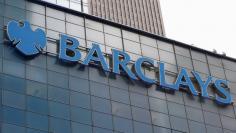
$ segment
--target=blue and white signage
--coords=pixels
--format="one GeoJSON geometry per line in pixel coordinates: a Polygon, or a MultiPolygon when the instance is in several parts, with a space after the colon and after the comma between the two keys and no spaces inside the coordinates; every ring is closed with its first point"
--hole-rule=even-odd
{"type": "MultiPolygon", "coordinates": [[[[198,95],[205,98],[209,98],[209,93],[208,95],[207,89],[211,82],[213,82],[213,78],[210,76],[208,76],[206,81],[203,80],[199,73],[192,71],[193,75],[200,87],[201,91],[200,94],[194,86],[186,69],[184,68],[181,69],[176,80],[174,84],[167,83],[165,79],[165,64],[161,62],[156,62],[154,60],[144,57],[140,57],[134,64],[134,71],[130,70],[127,65],[129,64],[131,60],[129,55],[125,52],[114,49],[112,49],[112,67],[109,66],[104,57],[98,44],[93,43],[92,47],[85,58],[82,62],[83,65],[88,65],[92,62],[95,62],[101,65],[101,66],[104,71],[111,72],[116,74],[120,74],[122,69],[132,80],[139,80],[139,79],[148,84],[158,84],[162,87],[171,90],[179,90],[180,87],[188,89],[192,94],[196,96],[198,95]],[[159,81],[146,76],[145,75],[142,70],[142,66],[144,63],[149,65],[154,66],[155,63],[159,63],[159,81]],[[122,60],[119,58],[122,57],[122,60]]],[[[32,31],[30,27],[28,22],[24,22],[24,26],[22,28],[16,21],[12,21],[8,23],[7,34],[9,38],[20,52],[27,56],[32,55],[39,53],[46,44],[46,38],[45,33],[40,29],[35,30],[37,31],[32,31]]],[[[72,37],[62,34],[60,36],[59,59],[64,61],[70,63],[78,62],[81,58],[81,54],[78,48],[80,44],[78,40],[72,37]],[[67,50],[68,51],[74,54],[68,54],[67,50]],[[67,43],[70,42],[70,44],[67,43]]],[[[227,80],[217,79],[214,82],[214,87],[218,93],[216,94],[215,99],[217,103],[225,105],[232,103],[232,99],[230,93],[226,91],[227,85],[227,80]]]]}

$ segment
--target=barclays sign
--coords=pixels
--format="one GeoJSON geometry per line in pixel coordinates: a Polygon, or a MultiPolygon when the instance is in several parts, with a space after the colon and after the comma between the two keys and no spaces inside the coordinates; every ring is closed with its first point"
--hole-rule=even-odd
{"type": "MultiPolygon", "coordinates": [[[[208,76],[206,81],[203,80],[199,73],[192,71],[192,73],[200,88],[200,93],[196,90],[190,77],[186,69],[182,67],[174,84],[167,83],[165,76],[165,64],[161,62],[156,62],[149,58],[141,57],[135,61],[133,72],[127,65],[132,61],[129,55],[123,51],[112,49],[112,66],[109,66],[105,59],[100,48],[99,44],[93,43],[92,48],[89,50],[87,55],[83,61],[82,59],[82,64],[88,66],[92,61],[100,65],[104,71],[119,74],[123,71],[133,80],[140,80],[147,84],[157,84],[162,87],[166,89],[175,91],[182,87],[188,89],[193,95],[198,96],[198,95],[205,98],[210,98],[207,89],[212,81],[217,92],[215,96],[215,101],[220,104],[225,105],[232,103],[232,98],[229,92],[226,90],[227,86],[227,81],[220,79],[213,80],[212,76],[208,76]],[[157,63],[159,66],[159,80],[148,77],[144,74],[141,67],[145,64],[152,66],[157,63]]],[[[7,32],[8,37],[20,52],[27,56],[34,55],[40,52],[46,44],[46,36],[44,32],[40,29],[36,29],[36,31],[32,31],[30,27],[28,22],[25,22],[23,26],[20,26],[18,22],[12,21],[8,23],[7,32]]],[[[59,59],[68,63],[76,63],[81,60],[81,53],[78,48],[80,44],[78,40],[72,37],[62,34],[60,35],[59,52],[59,59]]]]}

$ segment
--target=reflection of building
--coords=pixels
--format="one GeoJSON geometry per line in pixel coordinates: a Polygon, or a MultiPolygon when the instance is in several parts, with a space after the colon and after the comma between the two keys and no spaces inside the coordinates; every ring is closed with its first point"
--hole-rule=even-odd
{"type": "MultiPolygon", "coordinates": [[[[99,68],[90,66],[80,67],[80,65],[66,65],[61,63],[58,59],[58,46],[59,34],[65,34],[78,39],[80,43],[79,49],[82,51],[82,58],[86,58],[87,48],[91,47],[92,42],[98,43],[101,47],[104,54],[111,54],[111,48],[118,49],[124,51],[130,55],[133,61],[142,56],[148,57],[156,61],[161,61],[165,63],[166,69],[166,79],[169,83],[173,83],[181,67],[187,68],[189,72],[194,70],[200,73],[205,78],[209,75],[218,79],[225,79],[229,81],[230,94],[235,98],[236,96],[236,60],[225,56],[223,56],[179,42],[155,35],[113,22],[57,6],[44,2],[32,0],[0,0],[0,127],[1,133],[111,133],[206,133],[232,133],[236,132],[236,121],[235,116],[236,110],[235,103],[231,105],[223,106],[216,105],[213,99],[217,93],[209,85],[208,92],[211,97],[210,99],[205,99],[189,94],[183,89],[174,93],[162,90],[158,85],[146,86],[139,81],[132,81],[126,77],[121,75],[106,75],[99,68]],[[25,58],[16,51],[14,47],[10,47],[5,34],[5,27],[8,21],[13,20],[28,20],[34,28],[38,27],[46,31],[48,39],[47,47],[43,53],[33,58],[25,58]]],[[[146,76],[158,79],[156,71],[151,68],[143,70],[146,76]]],[[[194,81],[195,88],[200,89],[196,81],[194,81]]],[[[110,56],[106,56],[108,62],[110,56]]]]}
{"type": "Polygon", "coordinates": [[[162,18],[161,13],[159,0],[44,0],[42,1],[47,1],[65,7],[67,7],[74,10],[80,11],[96,16],[115,22],[132,27],[138,29],[142,30],[155,34],[163,36],[165,35],[164,27],[162,18]]]}

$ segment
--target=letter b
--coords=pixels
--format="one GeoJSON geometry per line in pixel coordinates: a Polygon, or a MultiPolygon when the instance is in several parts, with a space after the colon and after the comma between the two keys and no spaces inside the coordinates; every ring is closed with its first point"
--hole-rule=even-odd
{"type": "Polygon", "coordinates": [[[74,38],[61,34],[60,37],[60,44],[59,55],[59,59],[61,59],[68,62],[76,62],[81,58],[81,54],[77,48],[78,48],[79,44],[78,40],[77,40],[74,38]]]}

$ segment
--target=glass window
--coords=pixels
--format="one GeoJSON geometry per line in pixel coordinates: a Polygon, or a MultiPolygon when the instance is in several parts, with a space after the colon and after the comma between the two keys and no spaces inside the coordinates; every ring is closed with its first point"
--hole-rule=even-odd
{"type": "Polygon", "coordinates": [[[139,93],[140,94],[147,95],[147,89],[148,91],[147,86],[145,86],[142,82],[138,81],[131,81],[133,82],[129,84],[129,91],[132,92],[139,93]]]}
{"type": "Polygon", "coordinates": [[[221,127],[221,125],[220,118],[218,114],[209,112],[203,111],[205,120],[205,123],[211,125],[221,127]]]}
{"type": "Polygon", "coordinates": [[[193,60],[194,70],[202,73],[209,74],[209,71],[208,64],[200,61],[193,60]]]}
{"type": "Polygon", "coordinates": [[[65,13],[62,11],[60,11],[55,9],[49,8],[47,6],[46,10],[46,14],[47,16],[62,20],[65,20],[65,13]]]}
{"type": "Polygon", "coordinates": [[[103,24],[92,20],[86,19],[85,20],[85,26],[92,29],[99,31],[103,31],[103,24]]]}
{"type": "Polygon", "coordinates": [[[157,44],[155,39],[148,37],[140,35],[140,41],[141,43],[152,47],[157,48],[157,44]]]}
{"type": "MultiPolygon", "coordinates": [[[[60,33],[59,32],[47,29],[46,28],[46,33],[48,38],[50,39],[59,40],[60,39],[59,35],[60,33]]],[[[50,41],[46,42],[49,43],[50,42],[52,45],[51,41],[50,41]]],[[[54,50],[55,52],[56,54],[56,50],[54,50]]],[[[49,56],[48,55],[48,57],[49,57],[49,56]]]]}
{"type": "Polygon", "coordinates": [[[25,80],[20,78],[15,77],[6,75],[0,75],[0,87],[1,85],[2,89],[9,90],[14,92],[23,93],[24,95],[25,91],[25,80]]]}
{"type": "Polygon", "coordinates": [[[50,100],[64,103],[69,104],[69,95],[70,95],[68,90],[63,89],[58,87],[50,86],[48,86],[48,99],[50,100]]]}
{"type": "Polygon", "coordinates": [[[180,47],[181,46],[174,45],[175,51],[175,53],[180,55],[185,56],[190,58],[190,52],[188,48],[180,47]]]}
{"type": "MultiPolygon", "coordinates": [[[[168,111],[167,106],[167,102],[164,100],[159,99],[155,98],[151,98],[151,96],[149,99],[151,111],[152,110],[164,113],[166,113],[167,115],[168,111]]],[[[159,93],[161,93],[160,91],[159,93]]]]}
{"type": "Polygon", "coordinates": [[[16,108],[21,109],[25,109],[25,96],[17,93],[15,93],[8,91],[3,91],[2,94],[3,95],[2,98],[3,105],[5,105],[16,108]]]}
{"type": "Polygon", "coordinates": [[[60,20],[49,17],[47,17],[46,20],[47,28],[49,29],[63,33],[65,33],[65,22],[60,20]]]}
{"type": "Polygon", "coordinates": [[[139,107],[148,109],[149,108],[148,97],[143,95],[132,93],[130,93],[131,106],[132,105],[139,107]]]}
{"type": "Polygon", "coordinates": [[[48,130],[48,116],[45,116],[33,113],[27,112],[27,126],[32,127],[30,128],[38,129],[46,131],[48,130]]]}
{"type": "Polygon", "coordinates": [[[135,42],[124,39],[124,47],[125,51],[127,51],[137,54],[141,55],[141,51],[140,44],[135,42]]]}
{"type": "Polygon", "coordinates": [[[60,87],[64,88],[68,88],[68,76],[63,74],[58,73],[50,71],[48,71],[48,84],[49,84],[60,87]]]}
{"type": "Polygon", "coordinates": [[[35,59],[30,60],[26,60],[26,64],[33,66],[34,66],[42,68],[46,68],[46,55],[40,55],[35,57],[33,58],[35,59]]]}
{"type": "Polygon", "coordinates": [[[34,67],[27,65],[26,68],[26,78],[32,80],[44,83],[47,83],[47,74],[46,69],[42,69],[40,68],[34,67]]]}
{"type": "Polygon", "coordinates": [[[210,65],[209,64],[210,71],[212,76],[217,77],[223,79],[225,79],[225,76],[224,69],[216,66],[210,65]]]}
{"type": "Polygon", "coordinates": [[[87,125],[80,124],[78,123],[72,122],[71,126],[72,130],[72,133],[80,133],[78,132],[85,133],[92,133],[92,127],[87,125]]]}
{"type": "Polygon", "coordinates": [[[111,105],[110,101],[105,99],[94,97],[92,95],[91,99],[92,109],[99,112],[107,113],[111,114],[111,105]]]}
{"type": "Polygon", "coordinates": [[[170,128],[170,124],[169,117],[168,115],[156,112],[151,112],[152,121],[154,125],[160,126],[168,128],[170,128]]]}
{"type": "Polygon", "coordinates": [[[182,56],[176,55],[176,59],[178,64],[178,66],[184,67],[192,70],[193,68],[192,64],[192,60],[189,58],[182,56]]]}
{"type": "Polygon", "coordinates": [[[97,83],[92,81],[90,81],[90,90],[92,95],[100,97],[109,99],[110,97],[109,90],[109,86],[108,86],[104,84],[97,83]]]}
{"type": "Polygon", "coordinates": [[[70,104],[76,106],[85,108],[90,109],[90,95],[82,94],[83,93],[72,92],[71,90],[70,99],[70,104]]]}
{"type": "Polygon", "coordinates": [[[88,67],[84,67],[80,65],[75,65],[77,66],[70,67],[69,70],[69,75],[70,75],[81,78],[86,79],[88,79],[88,67]]]}
{"type": "Polygon", "coordinates": [[[202,101],[202,106],[203,110],[204,110],[212,112],[218,113],[218,107],[212,99],[204,99],[204,101],[202,101]]]}
{"type": "Polygon", "coordinates": [[[120,89],[114,87],[110,87],[110,91],[111,97],[112,100],[128,104],[130,104],[129,95],[128,91],[120,89]]]}
{"type": "Polygon", "coordinates": [[[47,68],[52,71],[55,71],[61,73],[67,74],[68,73],[68,69],[67,71],[68,67],[67,66],[63,66],[58,59],[58,58],[51,56],[47,56],[47,68]]]}
{"type": "Polygon", "coordinates": [[[229,69],[235,71],[236,71],[236,62],[235,62],[228,60],[224,59],[222,60],[224,68],[229,69]]]}
{"type": "Polygon", "coordinates": [[[9,5],[14,6],[19,8],[23,8],[24,10],[25,6],[25,3],[27,3],[23,0],[20,0],[16,1],[6,1],[6,4],[9,5]]]}
{"type": "Polygon", "coordinates": [[[47,86],[46,84],[42,84],[37,82],[29,81],[27,81],[26,84],[27,94],[30,95],[37,97],[44,98],[46,99],[47,97],[47,86]]]}
{"type": "Polygon", "coordinates": [[[3,71],[4,73],[19,77],[24,78],[25,76],[25,65],[20,63],[14,62],[7,60],[3,60],[3,71]]]}
{"type": "Polygon", "coordinates": [[[90,80],[105,84],[108,84],[108,80],[107,76],[104,72],[103,70],[99,70],[98,68],[89,67],[89,78],[90,80]]]}
{"type": "Polygon", "coordinates": [[[201,98],[199,97],[193,96],[186,93],[184,94],[183,95],[185,105],[193,107],[200,109],[201,109],[201,98]]]}
{"type": "Polygon", "coordinates": [[[5,9],[5,16],[7,16],[9,18],[16,20],[25,20],[26,16],[25,18],[26,15],[25,10],[15,7],[11,6],[7,6],[7,4],[4,9],[5,9]]]}
{"type": "Polygon", "coordinates": [[[4,107],[2,111],[3,120],[4,122],[23,126],[25,125],[25,113],[24,111],[13,108],[4,107]]]}
{"type": "Polygon", "coordinates": [[[103,32],[101,32],[87,28],[86,29],[86,36],[87,40],[95,42],[102,44],[104,44],[104,36],[103,32]]]}
{"type": "Polygon", "coordinates": [[[31,24],[36,25],[41,27],[45,27],[45,16],[37,13],[27,11],[26,14],[26,20],[30,22],[31,24]]]}
{"type": "Polygon", "coordinates": [[[121,37],[121,30],[120,29],[113,26],[107,25],[104,24],[104,32],[110,34],[115,35],[119,37],[121,37]]]}
{"type": "Polygon", "coordinates": [[[166,93],[167,100],[170,101],[175,102],[180,104],[184,104],[183,97],[183,96],[182,92],[178,91],[180,92],[175,91],[174,94],[172,94],[166,93]]]}
{"type": "Polygon", "coordinates": [[[53,102],[50,101],[49,104],[49,114],[52,116],[54,116],[58,118],[69,119],[70,117],[70,113],[69,106],[64,104],[53,102]]]}
{"type": "Polygon", "coordinates": [[[111,75],[113,76],[109,76],[109,85],[112,86],[126,90],[128,90],[129,80],[127,77],[120,75],[111,75]]]}
{"type": "Polygon", "coordinates": [[[176,64],[176,61],[174,53],[161,50],[159,50],[160,57],[160,61],[166,62],[172,64],[176,64]]]}
{"type": "Polygon", "coordinates": [[[228,117],[224,116],[221,116],[221,120],[223,128],[233,130],[231,131],[236,131],[236,125],[235,127],[236,123],[236,120],[233,118],[228,117]]]}
{"type": "Polygon", "coordinates": [[[122,39],[120,37],[112,36],[114,35],[105,34],[105,44],[120,50],[123,50],[122,39]]]}
{"type": "Polygon", "coordinates": [[[56,133],[69,133],[71,132],[70,121],[59,119],[51,117],[50,116],[49,125],[49,132],[56,133]]]}
{"type": "Polygon", "coordinates": [[[174,52],[173,47],[173,45],[169,43],[162,41],[157,40],[158,48],[166,51],[173,52],[174,52]]]}
{"type": "Polygon", "coordinates": [[[189,132],[188,129],[188,124],[186,119],[179,118],[172,116],[170,116],[171,127],[176,130],[178,130],[184,132],[189,132]]]}
{"type": "Polygon", "coordinates": [[[198,60],[203,62],[207,62],[206,59],[206,55],[203,53],[197,51],[191,50],[192,59],[198,60]]]}
{"type": "Polygon", "coordinates": [[[71,120],[77,122],[91,125],[92,124],[91,115],[91,111],[85,109],[73,107],[71,107],[71,120]]]}
{"type": "Polygon", "coordinates": [[[234,82],[236,82],[236,72],[235,71],[225,70],[225,72],[227,80],[234,82]]]}
{"type": "Polygon", "coordinates": [[[220,58],[209,55],[207,55],[207,57],[208,63],[219,67],[222,67],[222,60],[220,58]]]}
{"type": "Polygon", "coordinates": [[[18,126],[10,124],[4,123],[0,126],[2,126],[0,130],[1,132],[2,133],[25,133],[25,128],[23,127],[18,126]]]}
{"type": "Polygon", "coordinates": [[[86,93],[88,94],[89,92],[89,81],[85,79],[82,79],[70,76],[69,79],[69,88],[74,91],[86,93]]]}
{"type": "Polygon", "coordinates": [[[105,128],[109,129],[113,129],[112,116],[110,115],[100,113],[96,112],[93,112],[92,114],[93,120],[93,124],[96,126],[105,128]]]}
{"type": "Polygon", "coordinates": [[[185,108],[185,106],[181,104],[177,104],[172,102],[168,102],[169,115],[170,114],[176,116],[182,117],[186,117],[185,108]]]}
{"type": "Polygon", "coordinates": [[[38,4],[37,4],[30,2],[26,2],[26,8],[27,10],[39,13],[45,15],[45,7],[38,4]]]}
{"type": "Polygon", "coordinates": [[[207,125],[207,127],[206,125],[207,133],[222,133],[223,132],[221,128],[211,126],[207,125]]]}
{"type": "Polygon", "coordinates": [[[82,11],[81,8],[81,3],[70,1],[70,8],[77,11],[82,11]]]}
{"type": "Polygon", "coordinates": [[[82,38],[85,38],[85,32],[84,27],[69,23],[66,23],[66,33],[70,35],[82,38]]]}
{"type": "Polygon", "coordinates": [[[189,128],[191,133],[206,133],[206,129],[204,124],[192,121],[187,122],[189,123],[189,128]]]}
{"type": "MultiPolygon", "coordinates": [[[[234,107],[231,105],[224,107],[219,106],[218,110],[221,115],[227,116],[233,118],[235,117],[234,111],[234,107]]],[[[233,95],[232,97],[234,97],[233,95]]]]}
{"type": "Polygon", "coordinates": [[[151,123],[151,119],[150,112],[147,110],[139,108],[133,107],[132,108],[132,115],[134,120],[146,123],[151,123]]]}
{"type": "Polygon", "coordinates": [[[131,120],[126,119],[118,117],[113,117],[114,124],[114,128],[117,132],[118,131],[126,133],[132,133],[133,131],[133,125],[131,120]]]}
{"type": "Polygon", "coordinates": [[[155,59],[155,60],[159,60],[159,58],[158,49],[156,48],[150,47],[145,45],[141,45],[142,51],[143,56],[144,56],[155,59]]]}
{"type": "Polygon", "coordinates": [[[124,30],[122,30],[123,38],[137,42],[139,42],[139,35],[135,33],[124,30]]]}
{"type": "Polygon", "coordinates": [[[74,24],[84,26],[84,18],[71,14],[67,13],[66,16],[66,21],[74,24]]]}
{"type": "Polygon", "coordinates": [[[113,133],[113,131],[112,130],[102,129],[104,128],[93,127],[93,133],[113,133]]]}
{"type": "Polygon", "coordinates": [[[154,126],[154,133],[171,133],[171,130],[169,129],[160,127],[154,126]]]}
{"type": "Polygon", "coordinates": [[[38,113],[47,115],[48,113],[48,101],[40,98],[29,96],[27,98],[27,110],[30,111],[38,113]]]}
{"type": "Polygon", "coordinates": [[[134,122],[134,132],[137,133],[152,133],[153,131],[152,130],[152,126],[150,125],[145,124],[137,122],[134,122]]]}
{"type": "Polygon", "coordinates": [[[124,104],[116,102],[112,102],[112,114],[116,115],[117,116],[124,117],[130,119],[132,118],[131,113],[131,109],[129,105],[124,104]]]}
{"type": "Polygon", "coordinates": [[[40,130],[36,130],[28,128],[27,131],[27,133],[48,133],[40,130]]]}
{"type": "Polygon", "coordinates": [[[186,107],[186,109],[187,117],[191,120],[197,121],[200,122],[204,122],[204,120],[202,110],[193,108],[191,107],[186,107]]]}
{"type": "Polygon", "coordinates": [[[61,6],[69,8],[69,0],[57,0],[57,4],[61,6]]]}

